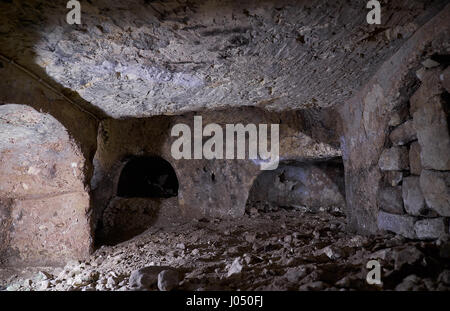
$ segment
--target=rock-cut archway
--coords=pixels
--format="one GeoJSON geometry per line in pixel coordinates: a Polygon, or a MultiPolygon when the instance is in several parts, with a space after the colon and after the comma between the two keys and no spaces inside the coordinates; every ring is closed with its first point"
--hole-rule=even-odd
{"type": "Polygon", "coordinates": [[[85,160],[81,151],[62,124],[48,114],[41,113],[28,106],[12,104],[0,104],[0,250],[0,265],[58,265],[75,258],[81,259],[88,256],[91,248],[90,203],[89,196],[85,186],[85,160]]]}
{"type": "Polygon", "coordinates": [[[178,193],[179,184],[177,176],[174,169],[170,163],[161,157],[157,156],[131,156],[124,159],[121,167],[118,171],[118,179],[115,194],[103,212],[101,219],[97,228],[96,238],[98,244],[116,244],[130,239],[148,229],[157,220],[161,207],[165,204],[171,206],[178,193]]]}

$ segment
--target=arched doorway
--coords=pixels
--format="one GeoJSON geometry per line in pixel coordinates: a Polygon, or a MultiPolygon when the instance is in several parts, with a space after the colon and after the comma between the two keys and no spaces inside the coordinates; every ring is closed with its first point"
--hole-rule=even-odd
{"type": "Polygon", "coordinates": [[[112,245],[128,240],[143,232],[149,228],[154,224],[158,217],[161,207],[167,205],[172,206],[173,200],[178,194],[179,185],[177,176],[171,164],[164,159],[158,156],[135,156],[124,160],[125,163],[119,173],[115,196],[111,200],[103,212],[102,218],[97,231],[97,243],[112,245]]]}

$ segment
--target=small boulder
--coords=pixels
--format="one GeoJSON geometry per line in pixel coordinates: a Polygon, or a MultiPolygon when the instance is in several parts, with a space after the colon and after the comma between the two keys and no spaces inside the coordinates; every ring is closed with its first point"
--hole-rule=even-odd
{"type": "Polygon", "coordinates": [[[407,147],[391,147],[393,148],[385,149],[382,153],[379,160],[378,164],[381,170],[385,171],[400,170],[404,170],[409,168],[408,150],[407,147]]]}
{"type": "Polygon", "coordinates": [[[180,280],[180,275],[178,271],[174,270],[162,270],[158,275],[158,289],[161,291],[170,291],[177,288],[179,286],[180,280]]]}
{"type": "Polygon", "coordinates": [[[230,266],[227,276],[230,277],[234,275],[242,273],[241,272],[243,267],[242,263],[242,259],[238,257],[239,258],[236,258],[230,266]]]}
{"type": "Polygon", "coordinates": [[[424,198],[421,190],[420,185],[419,177],[411,176],[404,178],[402,186],[402,193],[404,205],[406,212],[411,215],[417,216],[426,215],[427,211],[424,198]]]}
{"type": "Polygon", "coordinates": [[[174,270],[170,267],[158,266],[149,266],[133,271],[131,274],[129,280],[129,287],[140,290],[148,290],[153,289],[157,286],[159,273],[165,270],[174,270]]]}
{"type": "Polygon", "coordinates": [[[414,126],[414,122],[411,120],[409,120],[394,129],[389,136],[393,144],[398,145],[404,145],[416,139],[417,138],[416,133],[414,126]]]}
{"type": "Polygon", "coordinates": [[[420,177],[420,185],[423,194],[425,198],[426,204],[440,215],[448,217],[450,216],[450,172],[440,172],[428,170],[423,170],[420,177]]]}
{"type": "Polygon", "coordinates": [[[403,205],[402,192],[402,188],[400,185],[395,187],[386,187],[379,190],[378,195],[378,204],[380,209],[387,212],[395,214],[404,214],[403,205]]]}

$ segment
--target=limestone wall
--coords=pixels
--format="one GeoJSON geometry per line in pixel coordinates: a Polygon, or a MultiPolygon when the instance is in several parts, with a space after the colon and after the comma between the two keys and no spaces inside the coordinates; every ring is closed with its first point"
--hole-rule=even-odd
{"type": "MultiPolygon", "coordinates": [[[[292,111],[281,114],[268,112],[255,108],[239,108],[241,109],[222,110],[168,117],[155,117],[143,119],[118,120],[108,119],[101,123],[98,136],[99,146],[94,161],[94,176],[92,181],[93,199],[95,210],[95,219],[101,220],[105,211],[117,195],[117,183],[123,167],[128,159],[133,156],[159,156],[169,162],[175,170],[179,182],[178,199],[176,208],[187,217],[238,217],[244,214],[249,191],[254,181],[261,172],[259,163],[246,159],[242,160],[236,159],[230,160],[184,159],[176,160],[172,157],[170,148],[176,137],[169,136],[173,125],[183,123],[193,128],[194,115],[202,115],[204,125],[214,123],[221,125],[225,130],[225,124],[250,123],[280,124],[280,160],[294,160],[303,161],[315,159],[327,159],[340,156],[336,135],[326,135],[327,131],[335,132],[337,123],[329,117],[324,117],[322,123],[314,123],[312,116],[304,112],[292,111]]],[[[161,206],[164,200],[154,203],[161,206]]]]}
{"type": "Polygon", "coordinates": [[[52,265],[61,264],[72,258],[85,258],[91,250],[92,240],[90,221],[90,202],[89,193],[84,184],[85,160],[81,151],[70,137],[66,129],[55,119],[47,114],[40,113],[28,106],[3,103],[0,107],[0,242],[0,265],[52,265]]]}
{"type": "MultiPolygon", "coordinates": [[[[401,210],[403,191],[399,187],[401,180],[406,181],[403,185],[406,198],[410,189],[417,188],[418,180],[421,188],[433,184],[438,187],[433,190],[426,190],[425,200],[430,208],[436,210],[448,210],[448,184],[445,180],[446,173],[434,171],[429,169],[446,170],[449,156],[446,147],[448,143],[448,132],[447,121],[444,112],[447,108],[441,101],[443,92],[439,85],[446,82],[444,70],[448,64],[444,61],[437,65],[440,69],[422,69],[422,62],[433,55],[449,55],[448,41],[449,33],[450,6],[449,5],[414,34],[395,55],[380,67],[378,71],[360,92],[351,100],[342,105],[339,109],[343,127],[343,134],[341,142],[346,178],[347,219],[350,230],[367,233],[374,233],[381,229],[398,228],[384,212],[378,213],[386,200],[391,209],[401,210]],[[418,152],[420,156],[420,162],[424,169],[419,175],[418,168],[418,152]],[[423,81],[416,85],[416,71],[423,81]],[[393,189],[385,189],[386,179],[393,189]],[[435,203],[434,197],[440,197],[439,206],[435,203]],[[428,93],[420,100],[423,93],[428,93]],[[430,166],[431,162],[438,166],[430,166]],[[418,85],[417,93],[413,94],[418,85]],[[438,93],[431,93],[439,89],[438,93]],[[412,162],[410,167],[409,156],[412,162]],[[417,138],[418,142],[412,143],[417,138]],[[423,151],[417,152],[422,147],[423,151]]],[[[414,237],[416,232],[410,220],[410,227],[404,235],[414,237]]],[[[440,214],[445,217],[447,211],[440,214]]]]}
{"type": "MultiPolygon", "coordinates": [[[[391,116],[389,124],[390,133],[387,145],[380,156],[379,167],[383,172],[384,184],[379,192],[378,205],[381,210],[378,216],[378,224],[380,229],[389,230],[410,238],[427,239],[436,239],[448,233],[448,222],[450,214],[450,154],[449,115],[450,99],[448,95],[450,90],[450,71],[446,63],[441,63],[429,58],[422,62],[423,66],[416,73],[420,85],[407,103],[401,106],[391,116]]],[[[439,60],[439,56],[433,58],[439,60]]]]}

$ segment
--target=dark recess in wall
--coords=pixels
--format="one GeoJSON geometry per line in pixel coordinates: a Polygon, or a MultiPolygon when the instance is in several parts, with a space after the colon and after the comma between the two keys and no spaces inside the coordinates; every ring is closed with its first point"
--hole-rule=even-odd
{"type": "Polygon", "coordinates": [[[131,198],[167,198],[177,196],[179,184],[176,175],[171,165],[165,160],[159,157],[138,157],[136,158],[132,158],[125,166],[121,174],[119,181],[117,193],[118,197],[131,198]]]}

